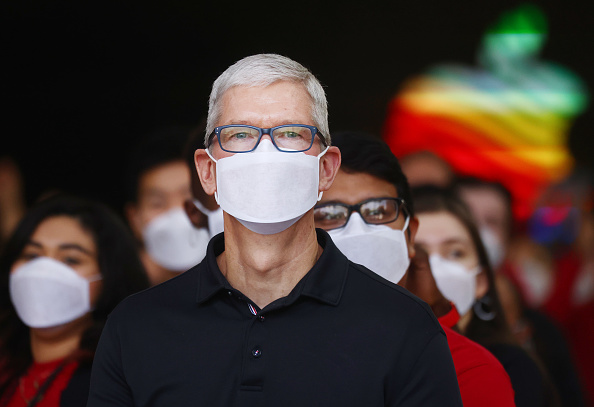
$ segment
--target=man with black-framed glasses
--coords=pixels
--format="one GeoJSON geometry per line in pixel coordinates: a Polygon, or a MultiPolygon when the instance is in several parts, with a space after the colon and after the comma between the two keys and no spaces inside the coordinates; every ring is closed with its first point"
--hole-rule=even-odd
{"type": "Polygon", "coordinates": [[[410,261],[415,256],[414,239],[418,226],[418,221],[414,214],[409,186],[396,157],[392,154],[387,146],[369,136],[357,133],[346,132],[335,135],[344,146],[346,156],[330,190],[326,192],[314,210],[315,226],[328,231],[337,247],[353,262],[361,264],[395,284],[399,283],[407,271],[410,261]]]}
{"type": "Polygon", "coordinates": [[[228,68],[213,84],[205,136],[205,149],[195,150],[196,168],[205,193],[214,195],[224,214],[224,232],[211,239],[204,261],[180,276],[125,301],[109,318],[93,366],[89,406],[312,406],[371,407],[394,406],[462,406],[454,370],[445,337],[427,305],[400,288],[378,280],[371,271],[355,266],[335,247],[326,231],[315,229],[313,206],[330,187],[340,165],[340,150],[331,145],[324,89],[314,76],[300,64],[280,55],[266,54],[247,57],[228,68]]]}

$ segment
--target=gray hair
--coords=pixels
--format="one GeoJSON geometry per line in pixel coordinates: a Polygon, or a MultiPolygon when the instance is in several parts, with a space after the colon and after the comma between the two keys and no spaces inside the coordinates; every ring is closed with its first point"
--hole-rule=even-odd
{"type": "Polygon", "coordinates": [[[309,70],[297,62],[283,56],[275,54],[257,54],[241,59],[232,65],[215,80],[210,96],[205,138],[205,146],[208,146],[209,138],[214,130],[215,126],[221,115],[222,103],[222,97],[226,91],[235,86],[262,87],[267,86],[279,81],[291,81],[304,85],[312,100],[312,109],[311,113],[312,119],[328,146],[331,142],[328,123],[328,115],[327,102],[324,90],[321,84],[309,70]]]}

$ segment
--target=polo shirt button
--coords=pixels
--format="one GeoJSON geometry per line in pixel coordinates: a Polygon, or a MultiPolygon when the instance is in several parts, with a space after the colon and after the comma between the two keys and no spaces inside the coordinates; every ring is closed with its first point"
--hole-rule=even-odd
{"type": "Polygon", "coordinates": [[[266,318],[262,315],[261,316],[260,314],[259,319],[262,323],[265,319],[266,318]]]}
{"type": "Polygon", "coordinates": [[[260,357],[262,353],[260,349],[256,348],[255,347],[252,351],[252,354],[254,358],[258,358],[260,357]]]}

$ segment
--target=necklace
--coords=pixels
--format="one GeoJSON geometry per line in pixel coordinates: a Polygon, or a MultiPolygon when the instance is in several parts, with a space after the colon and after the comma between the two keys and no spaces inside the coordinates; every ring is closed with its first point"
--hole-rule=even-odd
{"type": "MultiPolygon", "coordinates": [[[[32,400],[35,396],[35,393],[31,398],[27,398],[25,395],[24,384],[24,380],[22,376],[20,379],[19,377],[19,390],[21,397],[25,402],[25,404],[29,407],[32,400]]],[[[36,394],[38,391],[39,387],[39,383],[37,380],[33,380],[33,386],[36,394]]]]}
{"type": "Polygon", "coordinates": [[[66,364],[63,362],[55,368],[52,372],[48,372],[40,375],[37,379],[33,379],[33,385],[34,395],[30,398],[25,397],[25,389],[23,377],[19,378],[19,392],[21,396],[27,407],[33,407],[42,400],[46,392],[51,385],[55,379],[63,369],[66,364]]]}

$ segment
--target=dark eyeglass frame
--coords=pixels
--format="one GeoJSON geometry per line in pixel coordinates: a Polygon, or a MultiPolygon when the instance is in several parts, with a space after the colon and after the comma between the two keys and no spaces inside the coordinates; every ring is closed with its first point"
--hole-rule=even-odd
{"type": "Polygon", "coordinates": [[[270,128],[260,128],[255,126],[239,124],[231,124],[216,127],[210,135],[209,138],[209,147],[212,143],[212,139],[216,136],[219,146],[223,151],[231,153],[246,153],[254,151],[258,147],[263,135],[268,134],[272,142],[276,149],[285,153],[295,153],[307,151],[313,146],[314,140],[316,135],[319,135],[324,147],[328,146],[326,142],[325,137],[318,129],[317,127],[303,124],[289,124],[277,126],[270,128]],[[252,149],[245,151],[236,151],[223,148],[220,138],[220,134],[223,129],[232,127],[245,127],[257,130],[259,132],[259,136],[254,147],[252,149]],[[280,148],[277,145],[272,134],[275,130],[286,127],[299,127],[308,128],[312,134],[311,142],[308,148],[300,150],[284,150],[280,148]]]}
{"type": "Polygon", "coordinates": [[[353,212],[357,212],[366,224],[375,225],[387,224],[395,221],[399,218],[401,211],[409,218],[410,214],[407,208],[406,203],[403,198],[385,197],[380,197],[376,198],[371,198],[358,203],[359,204],[350,205],[339,202],[327,202],[314,206],[314,214],[316,209],[323,208],[329,206],[339,206],[348,209],[346,220],[343,225],[327,230],[336,230],[345,227],[348,223],[353,212]],[[361,207],[367,203],[374,201],[380,201],[383,200],[389,200],[397,203],[396,210],[396,216],[392,219],[377,223],[368,222],[360,211],[361,207]]]}

